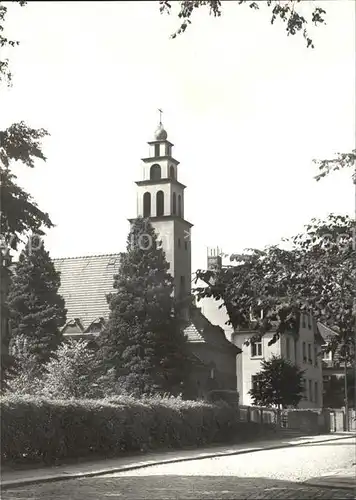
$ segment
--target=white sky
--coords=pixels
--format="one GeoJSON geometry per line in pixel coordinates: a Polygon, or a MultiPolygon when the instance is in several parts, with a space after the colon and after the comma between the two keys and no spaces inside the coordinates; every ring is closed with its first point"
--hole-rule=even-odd
{"type": "MultiPolygon", "coordinates": [[[[7,32],[22,43],[10,53],[14,82],[13,89],[0,92],[0,128],[22,119],[32,126],[46,128],[52,135],[45,143],[46,163],[39,162],[35,169],[16,168],[20,184],[31,192],[41,208],[49,212],[56,228],[49,231],[45,244],[54,258],[124,251],[129,226],[127,219],[136,215],[135,180],[139,179],[140,158],[145,156],[158,120],[157,107],[163,108],[168,138],[175,144],[174,155],[180,162],[178,179],[186,185],[185,218],[194,224],[192,231],[193,269],[206,266],[206,246],[218,246],[228,253],[238,252],[247,247],[261,247],[298,232],[313,216],[324,217],[331,212],[353,213],[353,188],[349,173],[340,173],[318,184],[313,178],[316,172],[312,159],[351,149],[355,143],[355,1],[318,2],[327,12],[327,25],[313,30],[315,50],[307,49],[303,36],[287,37],[280,23],[271,27],[265,5],[258,12],[232,2],[223,4],[224,15],[216,20],[203,11],[196,13],[186,33],[174,40],[168,38],[179,23],[177,17],[160,15],[158,2],[31,2],[24,8],[9,5],[7,32]]],[[[311,2],[303,2],[303,8],[310,8],[311,2]]]]}

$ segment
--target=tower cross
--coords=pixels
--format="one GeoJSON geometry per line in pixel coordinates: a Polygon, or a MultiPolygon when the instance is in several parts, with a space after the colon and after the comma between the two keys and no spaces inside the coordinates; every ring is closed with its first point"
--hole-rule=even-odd
{"type": "Polygon", "coordinates": [[[158,110],[160,114],[160,120],[159,124],[162,125],[162,118],[163,110],[159,109],[158,110]]]}

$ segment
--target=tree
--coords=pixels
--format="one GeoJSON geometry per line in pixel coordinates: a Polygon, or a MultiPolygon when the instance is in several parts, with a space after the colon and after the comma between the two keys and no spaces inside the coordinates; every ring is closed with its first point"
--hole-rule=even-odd
{"type": "Polygon", "coordinates": [[[318,181],[327,176],[331,173],[340,170],[349,168],[354,169],[353,176],[354,183],[356,183],[356,148],[351,151],[346,153],[338,153],[336,157],[331,159],[313,160],[318,166],[319,172],[315,178],[318,181]]]}
{"type": "Polygon", "coordinates": [[[330,215],[325,221],[313,219],[304,232],[289,240],[291,249],[285,249],[278,246],[269,247],[263,250],[251,250],[246,254],[230,256],[232,261],[237,260],[237,264],[210,271],[197,271],[197,278],[209,283],[207,288],[197,288],[198,298],[213,297],[217,300],[222,300],[227,310],[231,324],[235,329],[248,328],[257,331],[259,336],[276,327],[276,332],[269,344],[274,343],[285,331],[299,333],[299,314],[303,311],[311,312],[317,320],[327,325],[337,332],[336,336],[330,339],[329,348],[341,347],[344,356],[349,357],[353,355],[355,342],[353,331],[356,312],[353,308],[356,279],[356,254],[353,243],[353,221],[347,216],[330,215]]]}
{"type": "MultiPolygon", "coordinates": [[[[301,0],[287,0],[283,2],[276,0],[268,0],[265,2],[259,2],[248,0],[235,0],[238,5],[247,4],[250,8],[255,10],[259,9],[262,4],[270,9],[270,21],[272,25],[278,19],[285,23],[287,35],[294,35],[301,32],[306,41],[308,47],[314,48],[313,42],[308,33],[306,28],[308,21],[316,25],[325,24],[324,16],[326,13],[321,7],[315,6],[309,15],[308,19],[303,16],[300,4],[301,0]]],[[[171,36],[174,38],[178,35],[185,32],[189,24],[191,24],[191,18],[194,11],[201,7],[208,8],[211,14],[218,18],[222,13],[222,2],[219,0],[184,0],[179,2],[179,9],[178,16],[181,20],[180,28],[171,36]]],[[[161,13],[171,13],[171,5],[169,1],[165,0],[160,0],[160,9],[161,13]]]]}
{"type": "Polygon", "coordinates": [[[21,335],[15,338],[11,344],[10,353],[12,357],[16,360],[13,373],[6,388],[11,392],[18,393],[16,394],[36,395],[40,393],[42,386],[41,372],[39,371],[36,356],[30,352],[28,339],[25,335],[21,335]]]}
{"type": "Polygon", "coordinates": [[[73,340],[69,340],[59,346],[56,352],[56,356],[51,358],[47,364],[45,372],[43,376],[43,387],[41,393],[47,397],[60,399],[77,398],[92,398],[102,396],[97,378],[97,365],[95,352],[87,346],[87,341],[81,340],[77,341],[73,340]]]}
{"type": "MultiPolygon", "coordinates": [[[[1,341],[1,390],[6,387],[7,376],[13,371],[13,357],[8,353],[9,343],[9,334],[7,322],[7,311],[4,303],[7,295],[7,286],[9,271],[8,266],[10,262],[8,258],[10,249],[16,250],[26,234],[34,232],[40,235],[44,234],[43,227],[49,228],[53,226],[48,214],[40,210],[30,194],[23,190],[16,182],[16,177],[10,170],[12,162],[18,161],[29,167],[33,168],[36,159],[46,160],[41,148],[41,139],[49,134],[44,130],[28,127],[23,121],[0,131],[0,258],[0,289],[1,329],[0,333],[1,341]]],[[[4,25],[9,3],[0,2],[0,44],[1,48],[17,46],[19,42],[8,39],[5,35],[4,25]]],[[[0,59],[0,84],[4,83],[10,86],[12,82],[12,77],[9,67],[9,59],[0,59]]],[[[24,6],[27,2],[20,0],[19,5],[24,6]]]]}
{"type": "MultiPolygon", "coordinates": [[[[345,386],[345,382],[343,377],[337,377],[332,375],[326,382],[324,382],[323,406],[327,408],[342,408],[345,404],[345,396],[344,392],[345,386]]],[[[347,375],[347,383],[348,399],[349,407],[355,408],[355,371],[353,368],[347,375]]]]}
{"type": "Polygon", "coordinates": [[[121,263],[118,275],[114,278],[114,288],[116,292],[109,297],[110,313],[108,324],[100,340],[100,355],[107,368],[114,368],[121,385],[125,390],[139,394],[150,392],[164,392],[177,393],[182,391],[182,385],[188,372],[187,341],[182,328],[183,324],[176,311],[173,296],[173,279],[168,271],[169,265],[166,260],[165,255],[157,240],[157,235],[148,219],[137,218],[132,224],[127,243],[127,251],[121,255],[121,263]]]}
{"type": "Polygon", "coordinates": [[[254,386],[249,392],[255,405],[270,407],[285,408],[289,406],[297,407],[303,396],[303,371],[289,361],[277,356],[273,356],[270,360],[266,360],[262,361],[262,370],[256,374],[256,382],[254,386]]]}
{"type": "MultiPolygon", "coordinates": [[[[20,43],[17,41],[11,40],[7,38],[4,34],[4,24],[5,20],[8,10],[8,6],[4,2],[0,2],[0,47],[4,48],[5,47],[14,47],[20,43]]],[[[11,84],[12,80],[12,76],[9,67],[9,63],[8,59],[0,59],[0,84],[4,81],[9,85],[11,84]]],[[[20,6],[24,6],[27,2],[23,0],[14,1],[20,5],[20,6]]]]}
{"type": "Polygon", "coordinates": [[[35,357],[40,371],[44,365],[48,361],[63,339],[59,328],[65,323],[66,313],[64,300],[58,292],[60,285],[60,273],[56,271],[48,252],[44,248],[43,241],[35,246],[31,237],[24,250],[20,255],[19,260],[16,264],[7,300],[10,317],[11,340],[12,342],[18,337],[26,338],[28,352],[35,357]]]}

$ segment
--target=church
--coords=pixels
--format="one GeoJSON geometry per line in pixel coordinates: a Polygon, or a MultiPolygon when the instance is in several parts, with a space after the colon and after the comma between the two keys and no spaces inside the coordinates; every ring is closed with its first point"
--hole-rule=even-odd
{"type": "MultiPolygon", "coordinates": [[[[137,210],[136,217],[140,216],[149,218],[160,240],[174,280],[174,293],[180,296],[192,296],[191,245],[191,229],[193,225],[185,219],[184,204],[184,193],[186,186],[179,181],[179,162],[173,156],[173,145],[168,139],[168,135],[161,120],[152,140],[148,142],[148,156],[142,159],[140,180],[136,181],[137,189],[137,210]]],[[[113,286],[114,276],[118,271],[120,264],[120,254],[107,254],[101,255],[54,259],[55,268],[61,273],[61,286],[59,292],[65,300],[67,311],[67,322],[63,328],[64,337],[95,339],[101,332],[109,315],[109,308],[106,296],[114,291],[113,286]]],[[[227,339],[224,329],[215,322],[209,320],[200,308],[193,301],[186,312],[188,324],[185,330],[192,356],[196,361],[190,388],[195,398],[206,398],[211,390],[237,390],[236,367],[236,355],[242,351],[227,339]]],[[[209,308],[217,310],[215,303],[209,308]]]]}

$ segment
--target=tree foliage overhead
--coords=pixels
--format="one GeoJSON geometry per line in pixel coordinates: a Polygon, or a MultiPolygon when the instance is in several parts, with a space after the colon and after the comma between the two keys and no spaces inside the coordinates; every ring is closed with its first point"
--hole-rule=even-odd
{"type": "Polygon", "coordinates": [[[49,215],[41,210],[33,199],[30,194],[23,190],[16,182],[16,177],[10,170],[11,161],[19,161],[28,167],[33,168],[36,159],[46,160],[41,148],[41,139],[49,134],[43,129],[34,129],[27,126],[23,121],[17,124],[14,124],[4,131],[0,131],[0,164],[1,186],[1,243],[3,248],[11,248],[16,250],[22,238],[26,233],[33,232],[39,235],[44,235],[43,227],[49,228],[54,227],[49,215]]]}
{"type": "MultiPolygon", "coordinates": [[[[315,0],[311,0],[314,4],[313,9],[308,19],[302,14],[300,6],[301,0],[288,0],[284,1],[276,0],[268,0],[265,2],[261,2],[249,0],[234,0],[239,5],[247,5],[252,9],[256,10],[267,6],[270,11],[270,21],[273,25],[277,19],[285,23],[287,35],[294,35],[301,32],[306,41],[308,47],[314,48],[313,42],[308,33],[307,28],[308,23],[312,23],[317,26],[325,23],[324,16],[326,13],[322,8],[315,4],[315,0]]],[[[178,16],[181,21],[180,27],[172,36],[174,39],[178,34],[184,33],[191,21],[193,12],[202,7],[209,9],[210,13],[216,17],[221,16],[223,12],[222,7],[222,2],[219,0],[184,0],[179,2],[179,11],[178,16]]],[[[171,13],[171,3],[166,0],[160,0],[160,9],[161,13],[171,13]]]]}
{"type": "Polygon", "coordinates": [[[173,278],[168,271],[169,265],[166,260],[165,255],[157,240],[157,235],[148,219],[138,218],[132,224],[127,243],[127,252],[121,255],[121,263],[118,274],[114,280],[114,288],[117,292],[109,296],[110,314],[107,327],[101,338],[101,356],[108,369],[114,368],[122,386],[125,390],[139,394],[156,391],[173,393],[182,391],[182,384],[187,373],[187,343],[182,327],[182,321],[177,317],[173,296],[173,278]]]}
{"type": "Polygon", "coordinates": [[[318,181],[325,177],[331,173],[340,170],[349,168],[354,170],[353,173],[353,180],[356,184],[356,149],[354,149],[350,152],[344,153],[338,153],[336,157],[332,159],[313,160],[318,166],[319,174],[314,178],[318,181]]]}
{"type": "MultiPolygon", "coordinates": [[[[0,130],[0,155],[1,201],[1,248],[3,252],[11,248],[16,250],[22,236],[31,231],[43,235],[42,227],[49,228],[53,226],[48,214],[39,209],[33,198],[16,183],[16,177],[10,170],[12,162],[20,162],[33,169],[36,159],[46,160],[41,147],[41,141],[48,133],[43,129],[35,129],[28,126],[22,121],[10,126],[4,130],[0,130]]],[[[6,38],[4,25],[8,11],[9,2],[0,2],[0,48],[15,47],[19,42],[6,38]]],[[[8,59],[0,58],[0,83],[12,84],[12,79],[8,59]]],[[[26,2],[21,0],[15,3],[24,6],[26,2]]]]}
{"type": "Polygon", "coordinates": [[[354,341],[353,332],[356,312],[353,307],[355,295],[356,279],[356,251],[354,241],[353,220],[346,216],[330,215],[325,221],[313,219],[304,232],[289,240],[292,249],[281,248],[277,246],[269,247],[263,250],[252,250],[245,254],[231,256],[231,259],[237,261],[236,265],[210,271],[197,271],[197,277],[209,285],[205,288],[197,288],[198,298],[213,297],[217,300],[222,300],[227,310],[231,324],[236,329],[251,329],[261,335],[275,328],[276,332],[270,343],[274,343],[284,332],[299,333],[299,315],[301,311],[311,312],[316,320],[325,324],[336,331],[337,335],[330,341],[334,349],[338,345],[348,346],[345,351],[351,352],[354,341]]]}
{"type": "Polygon", "coordinates": [[[7,300],[10,318],[11,342],[19,337],[27,339],[27,349],[29,354],[36,358],[37,366],[42,367],[50,358],[63,339],[59,328],[64,325],[66,318],[66,312],[64,300],[58,292],[60,285],[60,273],[56,271],[48,252],[44,248],[43,244],[34,246],[30,241],[20,255],[19,260],[16,264],[7,300]]]}
{"type": "MultiPolygon", "coordinates": [[[[19,42],[7,38],[5,34],[4,25],[5,20],[7,15],[9,2],[0,2],[0,48],[13,47],[19,44],[19,42]]],[[[12,76],[9,67],[9,62],[7,58],[0,58],[0,83],[5,81],[9,86],[12,81],[12,76]]],[[[14,1],[21,6],[24,6],[27,2],[23,0],[14,1]]]]}
{"type": "Polygon", "coordinates": [[[271,407],[285,408],[289,406],[297,407],[303,396],[303,371],[289,361],[277,356],[272,356],[271,360],[265,360],[261,362],[262,370],[256,374],[256,378],[257,382],[249,392],[255,405],[271,407]]]}

